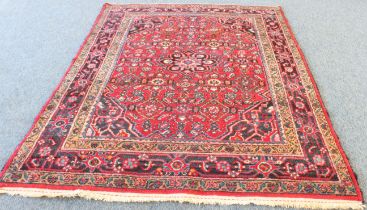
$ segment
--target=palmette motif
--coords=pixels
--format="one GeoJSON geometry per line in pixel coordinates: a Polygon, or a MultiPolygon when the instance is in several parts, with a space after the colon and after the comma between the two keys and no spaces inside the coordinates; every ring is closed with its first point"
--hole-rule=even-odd
{"type": "Polygon", "coordinates": [[[280,11],[277,7],[208,6],[204,5],[184,6],[151,5],[145,6],[107,5],[103,11],[66,76],[42,112],[17,152],[6,166],[0,177],[0,184],[41,184],[59,186],[87,186],[129,190],[146,190],[151,193],[159,190],[207,193],[232,193],[245,196],[252,193],[262,194],[320,196],[338,196],[353,200],[361,200],[361,195],[352,172],[332,130],[312,80],[280,11]]]}

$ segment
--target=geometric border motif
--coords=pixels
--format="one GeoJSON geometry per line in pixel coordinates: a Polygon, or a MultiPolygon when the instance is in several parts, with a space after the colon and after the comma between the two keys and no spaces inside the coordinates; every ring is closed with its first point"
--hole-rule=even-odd
{"type": "MultiPolygon", "coordinates": [[[[113,198],[109,200],[130,201],[136,201],[140,199],[144,201],[152,201],[157,200],[148,195],[162,194],[162,201],[183,201],[209,203],[235,204],[249,204],[248,198],[252,197],[254,203],[270,205],[270,201],[276,205],[320,208],[324,207],[361,208],[362,195],[350,165],[332,126],[309,68],[280,7],[260,7],[225,5],[115,5],[105,4],[90,33],[82,45],[76,57],[66,73],[65,76],[36,119],[31,129],[9,160],[0,175],[0,192],[33,196],[47,195],[52,196],[60,196],[60,191],[67,196],[77,195],[85,197],[108,200],[104,195],[115,196],[128,196],[124,199],[113,198]],[[133,12],[195,12],[220,14],[221,13],[245,13],[252,14],[261,13],[264,21],[268,21],[264,16],[276,18],[285,37],[287,46],[292,57],[292,68],[296,68],[313,114],[328,156],[337,175],[337,179],[333,180],[317,179],[303,179],[295,177],[294,179],[276,179],[272,178],[258,179],[227,179],[223,180],[182,176],[167,177],[157,176],[140,176],[77,172],[30,170],[25,170],[23,166],[24,162],[40,142],[38,137],[45,130],[51,116],[57,109],[70,85],[78,74],[88,56],[89,50],[93,48],[94,42],[99,35],[117,32],[115,27],[105,30],[105,19],[110,11],[125,11],[111,18],[121,19],[121,24],[127,23],[127,19],[122,18],[121,14],[133,12]],[[213,197],[204,198],[206,196],[216,196],[217,201],[213,201],[213,197]],[[181,198],[177,198],[176,194],[184,194],[181,198]],[[233,195],[238,201],[230,200],[233,195]],[[77,192],[70,193],[71,190],[82,190],[77,192]],[[291,203],[298,200],[299,205],[291,203]],[[128,193],[136,193],[133,197],[128,193]],[[253,198],[259,196],[259,200],[253,198]],[[310,201],[306,199],[318,199],[310,201]]],[[[267,43],[262,45],[264,52],[268,50],[274,51],[267,43]]],[[[108,63],[114,61],[107,57],[102,61],[108,63]]],[[[109,50],[120,47],[118,45],[110,45],[109,50]]],[[[266,35],[269,37],[280,35],[275,33],[266,35]]],[[[86,100],[92,100],[95,98],[91,97],[86,100]]]]}

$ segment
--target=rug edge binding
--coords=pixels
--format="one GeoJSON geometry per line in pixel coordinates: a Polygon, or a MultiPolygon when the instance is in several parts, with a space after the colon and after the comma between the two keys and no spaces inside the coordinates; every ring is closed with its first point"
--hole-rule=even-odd
{"type": "Polygon", "coordinates": [[[44,197],[53,198],[59,197],[66,198],[82,198],[90,200],[98,200],[110,202],[137,202],[141,203],[154,202],[173,202],[198,204],[219,205],[249,205],[251,204],[263,206],[278,207],[316,209],[363,209],[366,207],[362,201],[344,200],[309,199],[303,198],[270,197],[240,197],[196,195],[180,193],[174,194],[160,194],[113,192],[100,191],[80,190],[57,190],[34,188],[20,188],[4,187],[0,189],[0,194],[7,194],[13,196],[18,196],[38,198],[44,197]]]}
{"type": "MultiPolygon", "coordinates": [[[[318,209],[362,209],[366,208],[362,201],[342,200],[311,199],[307,198],[295,198],[273,197],[239,197],[217,196],[210,196],[186,194],[182,193],[174,194],[158,194],[114,192],[95,191],[85,190],[57,190],[34,188],[24,188],[0,187],[0,194],[7,194],[13,196],[18,196],[38,198],[43,197],[54,198],[58,197],[67,198],[84,198],[90,200],[98,200],[110,202],[175,202],[184,203],[222,205],[248,205],[252,204],[264,206],[278,207],[295,208],[318,209]]],[[[119,4],[104,3],[100,13],[102,13],[106,7],[118,6],[122,4],[119,4]]],[[[283,16],[283,18],[286,18],[281,6],[267,6],[255,6],[258,7],[269,7],[280,10],[283,16]]],[[[252,7],[247,5],[237,5],[220,5],[221,6],[231,6],[252,7]]],[[[285,19],[289,30],[291,29],[286,19],[285,19]]],[[[99,14],[95,22],[98,22],[99,14]]],[[[135,4],[124,4],[127,5],[137,5],[135,4]]],[[[92,28],[93,30],[95,24],[94,22],[92,28]]],[[[167,5],[165,4],[155,4],[158,5],[167,5]]],[[[214,4],[216,7],[220,4],[214,4]]],[[[200,6],[204,4],[196,4],[200,6]]],[[[19,146],[23,144],[23,142],[21,142],[19,146]]],[[[4,173],[4,169],[0,171],[4,173]]]]}

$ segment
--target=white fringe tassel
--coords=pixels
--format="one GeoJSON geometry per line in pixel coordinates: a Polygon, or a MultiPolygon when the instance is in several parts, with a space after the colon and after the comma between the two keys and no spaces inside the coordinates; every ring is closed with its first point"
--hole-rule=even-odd
{"type": "Polygon", "coordinates": [[[274,207],[278,206],[280,207],[318,209],[364,209],[365,206],[360,201],[338,200],[315,199],[293,198],[286,198],[280,197],[276,198],[272,197],[242,197],[220,196],[208,196],[184,194],[161,194],[139,193],[109,192],[81,190],[56,190],[33,188],[13,188],[5,187],[0,189],[0,193],[4,193],[12,195],[19,195],[29,197],[80,197],[88,199],[92,199],[113,202],[167,202],[171,201],[176,202],[187,202],[197,204],[210,204],[231,205],[235,204],[246,205],[250,204],[270,206],[274,207]]]}

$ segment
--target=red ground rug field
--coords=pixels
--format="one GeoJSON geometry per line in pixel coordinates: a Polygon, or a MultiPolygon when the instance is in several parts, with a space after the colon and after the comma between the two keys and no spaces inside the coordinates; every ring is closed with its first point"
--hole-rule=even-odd
{"type": "Polygon", "coordinates": [[[92,29],[63,79],[40,113],[26,137],[16,150],[0,174],[0,192],[30,196],[65,197],[78,196],[109,201],[173,201],[215,204],[254,204],[275,206],[321,208],[362,208],[362,196],[355,177],[333,129],[307,64],[289,27],[280,7],[201,5],[115,5],[105,4],[92,29]]]}

